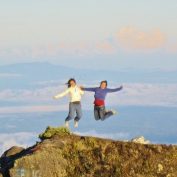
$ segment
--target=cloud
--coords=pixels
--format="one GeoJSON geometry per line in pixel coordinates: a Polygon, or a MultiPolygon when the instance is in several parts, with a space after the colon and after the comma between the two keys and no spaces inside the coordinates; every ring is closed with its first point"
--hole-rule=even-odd
{"type": "Polygon", "coordinates": [[[2,102],[2,100],[11,101],[26,101],[30,102],[30,101],[34,102],[38,102],[38,100],[43,101],[53,100],[52,99],[52,97],[60,91],[62,91],[66,88],[63,86],[60,87],[56,86],[52,86],[54,87],[49,86],[45,86],[47,87],[32,90],[28,89],[16,89],[18,90],[9,89],[1,90],[0,93],[0,98],[2,102]]]}
{"type": "Polygon", "coordinates": [[[121,105],[130,105],[149,106],[173,106],[177,107],[177,96],[176,92],[177,88],[177,84],[150,84],[132,83],[134,84],[128,83],[130,84],[124,84],[124,88],[121,92],[117,93],[117,96],[110,94],[108,98],[108,104],[121,105]]]}
{"type": "Polygon", "coordinates": [[[45,58],[49,58],[50,56],[50,61],[59,57],[64,56],[69,56],[86,57],[103,54],[113,54],[116,50],[112,44],[107,40],[104,40],[100,41],[96,41],[92,42],[88,41],[79,41],[72,43],[59,42],[57,43],[50,43],[38,46],[29,46],[25,48],[23,47],[17,47],[5,49],[5,48],[0,50],[0,56],[4,58],[8,57],[9,59],[10,57],[11,61],[15,59],[13,58],[18,58],[18,61],[23,62],[24,62],[24,60],[28,61],[35,60],[41,60],[45,58]]]}
{"type": "Polygon", "coordinates": [[[8,133],[10,134],[2,133],[0,135],[0,154],[1,154],[5,151],[13,146],[18,146],[26,148],[35,143],[35,142],[37,135],[36,133],[26,132],[20,132],[16,133],[8,133]]]}
{"type": "Polygon", "coordinates": [[[168,44],[168,46],[166,48],[167,53],[173,54],[177,54],[177,42],[175,43],[168,44]]]}
{"type": "Polygon", "coordinates": [[[6,99],[11,98],[11,101],[15,95],[13,91],[11,89],[7,89],[5,90],[0,91],[0,99],[3,100],[8,100],[6,99]]]}
{"type": "MultiPolygon", "coordinates": [[[[116,33],[109,36],[104,36],[106,38],[89,41],[90,40],[84,41],[77,41],[67,42],[58,40],[57,42],[49,42],[42,45],[34,45],[25,47],[21,47],[1,48],[0,51],[0,56],[4,58],[8,57],[12,59],[10,61],[17,60],[13,58],[18,58],[19,61],[30,60],[42,60],[50,57],[50,62],[52,59],[56,60],[56,58],[64,56],[70,56],[85,57],[101,55],[112,55],[116,54],[120,52],[125,52],[125,50],[129,52],[140,52],[144,51],[148,52],[157,49],[166,48],[167,43],[167,37],[161,30],[157,29],[153,29],[150,31],[144,31],[135,27],[130,26],[128,27],[123,27],[116,33]]],[[[172,51],[176,51],[176,45],[172,46],[169,44],[171,46],[168,50],[172,51]]]]}
{"type": "Polygon", "coordinates": [[[23,76],[21,74],[13,73],[0,73],[0,78],[15,78],[23,76]]]}
{"type": "Polygon", "coordinates": [[[95,45],[96,51],[97,53],[102,54],[114,54],[116,51],[116,49],[114,45],[110,42],[106,40],[105,40],[101,42],[100,42],[95,45]]]}
{"type": "Polygon", "coordinates": [[[121,140],[119,139],[124,140],[126,140],[130,138],[130,134],[128,133],[123,132],[111,133],[99,133],[94,130],[92,130],[85,132],[80,132],[76,131],[73,133],[81,136],[90,136],[103,138],[107,138],[117,140],[121,140]]]}
{"type": "MultiPolygon", "coordinates": [[[[47,86],[39,89],[30,90],[26,89],[24,90],[8,90],[10,89],[0,91],[0,96],[1,104],[3,104],[3,101],[11,103],[11,106],[4,107],[4,106],[0,108],[0,113],[7,113],[30,112],[43,112],[64,111],[68,111],[68,102],[69,98],[63,98],[57,101],[52,99],[52,96],[64,90],[64,86],[60,87],[56,86],[51,87],[47,86]],[[16,106],[15,102],[18,102],[18,106],[16,106]]],[[[177,107],[177,96],[176,92],[177,88],[177,84],[159,84],[129,83],[125,83],[122,91],[115,93],[111,93],[107,95],[106,102],[107,106],[121,105],[150,106],[170,106],[177,107]]],[[[85,92],[82,101],[83,109],[89,110],[92,109],[93,101],[94,97],[93,93],[85,92]]],[[[112,83],[112,88],[117,87],[117,84],[112,83]]],[[[52,83],[56,83],[53,80],[52,83]]],[[[50,81],[48,84],[51,85],[50,81]]],[[[46,82],[43,84],[47,84],[46,82]]]]}
{"type": "Polygon", "coordinates": [[[159,30],[158,29],[152,30],[148,32],[143,31],[133,27],[124,27],[117,32],[116,38],[121,48],[123,48],[129,50],[147,50],[156,49],[160,48],[164,46],[166,41],[166,35],[159,30]]]}
{"type": "Polygon", "coordinates": [[[3,114],[21,113],[27,113],[42,112],[50,112],[63,111],[67,111],[68,109],[68,104],[63,104],[59,106],[57,105],[39,105],[23,106],[14,106],[4,107],[0,107],[0,113],[3,114]]]}

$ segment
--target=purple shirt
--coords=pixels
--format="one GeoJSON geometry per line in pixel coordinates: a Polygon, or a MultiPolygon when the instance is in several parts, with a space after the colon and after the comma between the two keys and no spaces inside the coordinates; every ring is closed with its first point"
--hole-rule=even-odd
{"type": "Polygon", "coordinates": [[[88,91],[95,92],[95,95],[94,96],[96,100],[105,100],[105,98],[107,94],[108,93],[120,91],[122,88],[122,87],[117,88],[113,89],[108,88],[102,89],[100,87],[97,87],[93,88],[84,88],[85,91],[88,91]]]}

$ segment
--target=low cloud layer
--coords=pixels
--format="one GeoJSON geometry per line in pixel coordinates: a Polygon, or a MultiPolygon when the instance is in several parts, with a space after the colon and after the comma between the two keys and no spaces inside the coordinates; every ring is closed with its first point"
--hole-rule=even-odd
{"type": "Polygon", "coordinates": [[[128,140],[130,137],[129,133],[122,132],[114,133],[99,133],[94,130],[92,130],[85,132],[81,132],[75,131],[74,133],[79,135],[82,136],[90,136],[103,138],[107,138],[116,140],[120,139],[118,140],[128,140]]]}
{"type": "MultiPolygon", "coordinates": [[[[2,104],[4,101],[8,101],[12,106],[0,107],[0,113],[34,112],[38,112],[66,111],[68,108],[68,98],[62,98],[58,100],[53,100],[52,96],[58,93],[63,91],[66,87],[61,87],[55,86],[51,87],[47,86],[39,89],[31,90],[4,90],[0,91],[0,99],[2,104]],[[16,105],[17,102],[19,106],[16,105]],[[14,101],[14,106],[13,104],[14,101]]],[[[115,105],[122,105],[127,106],[125,105],[144,106],[170,106],[177,107],[177,93],[176,95],[177,88],[177,84],[153,84],[131,83],[123,84],[124,88],[121,92],[113,93],[108,94],[106,102],[108,106],[115,105]]],[[[94,94],[89,92],[85,92],[82,103],[84,109],[92,109],[94,94]]],[[[117,87],[117,84],[112,84],[112,88],[117,87]]]]}
{"type": "Polygon", "coordinates": [[[13,146],[18,146],[23,147],[25,148],[30,146],[34,144],[35,142],[35,140],[37,136],[35,133],[25,132],[20,132],[18,133],[13,133],[5,134],[1,133],[0,136],[0,154],[1,154],[5,151],[13,146]]]}
{"type": "Polygon", "coordinates": [[[134,84],[125,84],[124,86],[124,90],[118,94],[117,94],[116,98],[115,95],[110,95],[109,100],[110,103],[121,105],[130,105],[149,106],[177,106],[177,93],[176,95],[177,88],[177,84],[144,84],[136,83],[134,84]]]}
{"type": "Polygon", "coordinates": [[[14,73],[0,73],[0,78],[12,78],[21,77],[22,75],[14,73]]]}

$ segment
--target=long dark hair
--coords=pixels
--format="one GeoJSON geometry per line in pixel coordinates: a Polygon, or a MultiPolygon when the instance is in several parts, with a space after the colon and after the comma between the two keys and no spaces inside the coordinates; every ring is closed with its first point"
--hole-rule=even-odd
{"type": "Polygon", "coordinates": [[[100,86],[101,88],[101,84],[104,83],[106,84],[106,88],[108,84],[107,80],[104,80],[100,82],[100,86]]]}
{"type": "Polygon", "coordinates": [[[72,81],[76,83],[76,80],[74,78],[70,78],[66,84],[68,87],[69,89],[71,86],[70,82],[72,81]]]}

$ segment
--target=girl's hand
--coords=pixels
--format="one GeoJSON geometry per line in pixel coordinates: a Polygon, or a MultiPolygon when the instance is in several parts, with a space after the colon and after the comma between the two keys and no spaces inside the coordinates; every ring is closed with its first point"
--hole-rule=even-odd
{"type": "Polygon", "coordinates": [[[79,87],[81,88],[79,89],[84,90],[84,87],[82,86],[79,87]]]}

